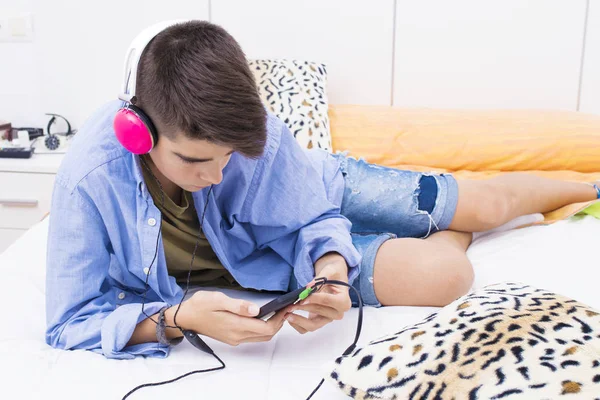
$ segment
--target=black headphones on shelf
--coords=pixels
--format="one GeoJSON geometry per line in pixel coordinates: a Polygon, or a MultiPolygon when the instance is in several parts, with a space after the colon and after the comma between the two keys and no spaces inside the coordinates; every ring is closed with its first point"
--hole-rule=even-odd
{"type": "Polygon", "coordinates": [[[59,134],[66,137],[68,137],[76,133],[72,128],[70,122],[64,117],[60,115],[52,113],[48,113],[44,115],[52,116],[51,117],[47,125],[47,136],[44,141],[45,146],[50,150],[55,150],[59,148],[60,144],[60,140],[57,133],[51,133],[51,127],[55,124],[57,117],[65,121],[67,125],[67,132],[61,133],[59,134]]]}

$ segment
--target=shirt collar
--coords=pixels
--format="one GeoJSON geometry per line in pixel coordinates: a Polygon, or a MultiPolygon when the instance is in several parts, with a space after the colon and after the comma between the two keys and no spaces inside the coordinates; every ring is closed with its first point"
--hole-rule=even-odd
{"type": "Polygon", "coordinates": [[[145,182],[141,168],[143,168],[139,156],[130,152],[129,156],[131,157],[131,163],[134,177],[136,181],[136,186],[138,194],[142,196],[145,199],[149,199],[150,195],[145,182]]]}

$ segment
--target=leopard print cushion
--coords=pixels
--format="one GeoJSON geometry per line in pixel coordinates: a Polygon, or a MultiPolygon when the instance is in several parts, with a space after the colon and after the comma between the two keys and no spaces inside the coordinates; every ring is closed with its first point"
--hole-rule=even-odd
{"type": "Polygon", "coordinates": [[[329,378],[353,399],[467,399],[471,400],[480,399],[600,399],[600,314],[586,305],[551,292],[516,283],[505,283],[490,286],[462,297],[419,323],[372,342],[347,357],[337,358],[329,378]]]}
{"type": "Polygon", "coordinates": [[[328,101],[326,93],[327,72],[324,64],[303,61],[285,60],[249,60],[249,66],[254,75],[261,98],[267,109],[283,121],[289,128],[301,146],[307,148],[320,148],[331,152],[331,138],[329,129],[328,108],[328,101]]]}

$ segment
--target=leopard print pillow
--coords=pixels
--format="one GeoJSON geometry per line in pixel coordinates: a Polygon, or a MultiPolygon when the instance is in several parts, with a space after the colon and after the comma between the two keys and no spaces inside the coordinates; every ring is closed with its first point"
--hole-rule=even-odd
{"type": "Polygon", "coordinates": [[[337,358],[329,378],[353,399],[486,399],[600,399],[600,313],[581,303],[547,291],[516,283],[506,283],[490,286],[462,297],[421,322],[395,333],[371,342],[347,357],[337,358]]]}
{"type": "Polygon", "coordinates": [[[249,60],[249,66],[254,75],[261,98],[267,109],[283,121],[289,128],[302,147],[309,148],[320,148],[331,152],[331,140],[329,128],[328,109],[328,101],[326,91],[327,72],[324,64],[304,61],[286,60],[249,60]]]}

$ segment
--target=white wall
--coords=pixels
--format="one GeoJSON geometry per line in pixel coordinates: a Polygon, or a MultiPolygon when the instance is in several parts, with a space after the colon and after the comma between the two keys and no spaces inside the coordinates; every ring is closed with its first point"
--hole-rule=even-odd
{"type": "Polygon", "coordinates": [[[328,65],[328,91],[330,103],[390,104],[391,98],[393,32],[393,14],[394,0],[305,0],[301,1],[261,0],[244,1],[238,0],[212,0],[212,20],[226,29],[237,39],[249,58],[293,58],[324,62],[328,65]]]}
{"type": "MultiPolygon", "coordinates": [[[[41,100],[38,81],[38,69],[35,62],[35,52],[33,43],[0,43],[0,120],[5,119],[24,124],[28,121],[35,121],[39,116],[41,100]]],[[[33,10],[32,0],[0,0],[0,12],[10,15],[33,10]]]]}
{"type": "Polygon", "coordinates": [[[24,11],[34,13],[34,43],[0,43],[0,119],[9,119],[16,125],[46,126],[45,112],[63,113],[78,127],[93,109],[117,95],[121,81],[123,55],[130,41],[140,29],[156,21],[174,18],[209,19],[224,26],[239,41],[249,57],[309,59],[328,63],[330,103],[387,104],[406,106],[489,108],[541,108],[578,110],[600,113],[600,0],[590,0],[585,62],[582,67],[587,0],[279,0],[132,0],[125,2],[115,0],[95,1],[67,0],[0,0],[0,15],[24,11]]]}
{"type": "Polygon", "coordinates": [[[582,87],[580,103],[580,111],[600,114],[600,0],[589,0],[589,6],[586,41],[582,77],[582,87]]]}
{"type": "Polygon", "coordinates": [[[397,0],[394,105],[407,106],[484,108],[508,107],[515,108],[548,108],[570,110],[576,110],[584,28],[586,0],[513,0],[493,1],[471,0],[431,0],[425,1],[397,0]]]}

